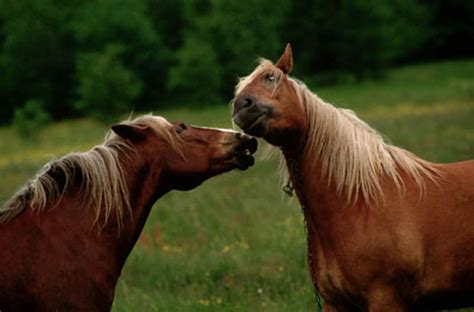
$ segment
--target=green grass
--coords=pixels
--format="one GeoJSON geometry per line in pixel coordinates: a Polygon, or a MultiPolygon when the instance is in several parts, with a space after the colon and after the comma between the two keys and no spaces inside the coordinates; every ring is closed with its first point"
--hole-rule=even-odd
{"type": "MultiPolygon", "coordinates": [[[[284,197],[275,174],[277,160],[259,160],[255,166],[244,172],[236,171],[214,178],[191,192],[170,192],[156,204],[142,236],[126,264],[116,292],[114,311],[314,311],[315,303],[306,264],[306,245],[303,221],[298,203],[284,197]]],[[[395,144],[406,148],[431,161],[446,162],[474,158],[474,60],[412,66],[392,71],[385,81],[312,89],[329,102],[354,109],[364,119],[388,137],[395,144]]],[[[22,142],[10,127],[0,129],[0,201],[5,200],[53,155],[59,155],[76,150],[85,150],[100,142],[107,129],[101,125],[86,119],[57,123],[47,127],[35,141],[22,142]]],[[[178,107],[156,112],[172,120],[217,127],[231,127],[228,104],[216,107],[193,110],[178,107]]]]}

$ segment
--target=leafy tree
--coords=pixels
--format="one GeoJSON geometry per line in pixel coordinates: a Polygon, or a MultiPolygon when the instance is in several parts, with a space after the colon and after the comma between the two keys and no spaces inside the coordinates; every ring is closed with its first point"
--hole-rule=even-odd
{"type": "Polygon", "coordinates": [[[360,79],[366,77],[377,76],[384,72],[388,65],[422,45],[424,38],[425,27],[429,20],[429,12],[424,5],[412,0],[391,1],[387,0],[344,0],[340,1],[294,1],[283,31],[287,37],[292,38],[301,63],[306,65],[300,69],[307,75],[316,75],[322,80],[328,82],[334,82],[348,74],[360,79]]]}
{"type": "Polygon", "coordinates": [[[102,51],[107,44],[120,44],[122,50],[119,56],[123,67],[130,71],[147,88],[142,88],[140,94],[134,98],[138,100],[134,105],[139,109],[146,107],[145,103],[156,101],[159,94],[164,92],[166,84],[166,50],[162,45],[160,36],[156,31],[147,13],[147,7],[145,1],[127,0],[102,0],[85,2],[77,9],[77,13],[72,23],[74,31],[74,35],[81,53],[86,52],[102,51]]]}
{"type": "MultiPolygon", "coordinates": [[[[238,77],[244,75],[255,66],[255,62],[259,56],[275,57],[283,50],[284,44],[279,35],[279,29],[283,21],[284,14],[289,2],[285,0],[270,1],[266,0],[255,0],[243,2],[216,0],[196,0],[187,2],[187,6],[185,10],[187,20],[189,21],[188,30],[185,34],[185,42],[177,54],[177,64],[170,70],[170,79],[168,85],[172,90],[181,88],[189,94],[199,93],[199,98],[204,98],[205,90],[211,91],[228,99],[232,96],[234,84],[238,77]],[[249,15],[249,7],[253,12],[249,15]]],[[[207,98],[213,93],[207,92],[207,98]]]]}
{"type": "Polygon", "coordinates": [[[178,53],[184,43],[184,33],[190,22],[185,13],[187,0],[145,0],[147,13],[155,31],[158,35],[159,39],[159,46],[154,54],[156,59],[154,62],[147,62],[146,67],[148,74],[144,79],[147,88],[143,96],[140,100],[146,103],[150,103],[146,106],[154,109],[158,106],[168,105],[184,100],[180,93],[174,88],[168,88],[174,83],[170,83],[170,79],[174,79],[169,76],[171,67],[179,66],[178,53]]]}
{"type": "Polygon", "coordinates": [[[189,26],[189,18],[185,15],[186,3],[189,0],[162,0],[158,1],[154,0],[145,0],[147,15],[153,25],[155,32],[160,36],[162,44],[161,48],[168,49],[168,54],[176,50],[181,47],[184,41],[184,32],[186,27],[189,26]]]}
{"type": "Polygon", "coordinates": [[[1,84],[0,91],[0,98],[3,106],[0,121],[10,120],[16,107],[20,107],[28,98],[35,98],[44,103],[44,108],[56,117],[70,115],[72,110],[67,101],[70,97],[73,67],[73,55],[70,32],[68,25],[68,21],[77,1],[33,0],[3,0],[0,6],[2,10],[1,17],[3,21],[3,43],[0,53],[1,84]]]}
{"type": "Polygon", "coordinates": [[[219,97],[222,84],[222,75],[221,68],[217,62],[215,52],[208,42],[201,40],[195,35],[189,34],[186,38],[184,45],[177,53],[177,59],[178,65],[172,68],[169,75],[168,87],[182,104],[206,105],[219,103],[221,99],[219,97]]]}
{"type": "Polygon", "coordinates": [[[140,92],[142,87],[141,83],[131,70],[127,69],[121,62],[120,57],[124,50],[122,46],[114,44],[115,45],[106,45],[102,52],[97,52],[85,53],[80,55],[77,62],[78,90],[80,98],[76,105],[79,110],[90,116],[101,121],[109,122],[115,119],[118,115],[126,113],[131,109],[130,105],[140,92]]]}

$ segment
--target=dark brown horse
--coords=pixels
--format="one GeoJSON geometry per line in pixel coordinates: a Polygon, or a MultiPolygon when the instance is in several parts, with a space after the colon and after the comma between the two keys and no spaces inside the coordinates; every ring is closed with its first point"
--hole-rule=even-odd
{"type": "Polygon", "coordinates": [[[265,59],[249,76],[242,79],[238,85],[233,103],[233,119],[246,133],[260,137],[281,148],[292,183],[303,209],[307,224],[309,265],[314,286],[323,298],[325,311],[417,311],[474,305],[474,161],[445,164],[436,164],[421,159],[405,150],[385,143],[379,134],[356,116],[352,111],[337,108],[323,101],[301,83],[289,77],[293,62],[291,50],[289,46],[275,65],[265,59]]]}
{"type": "Polygon", "coordinates": [[[112,304],[116,284],[122,268],[142,229],[152,206],[158,199],[170,190],[188,190],[196,187],[208,178],[236,168],[245,169],[253,164],[252,154],[256,149],[256,139],[233,131],[187,126],[181,123],[170,123],[163,118],[147,115],[130,122],[113,126],[105,142],[84,153],[73,153],[48,163],[41,172],[8,201],[0,211],[0,311],[108,311],[112,304]]]}

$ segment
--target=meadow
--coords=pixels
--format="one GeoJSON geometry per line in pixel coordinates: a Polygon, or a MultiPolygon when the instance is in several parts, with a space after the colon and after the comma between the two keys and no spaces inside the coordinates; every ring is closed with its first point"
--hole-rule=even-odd
{"type": "MultiPolygon", "coordinates": [[[[306,247],[304,223],[298,202],[283,195],[277,171],[278,158],[261,158],[265,143],[261,140],[256,165],[245,171],[235,171],[212,179],[193,191],[168,193],[155,205],[140,240],[127,261],[117,288],[113,311],[315,311],[316,305],[306,263],[306,247]]],[[[313,91],[327,101],[339,106],[354,109],[359,116],[386,136],[389,141],[433,162],[450,162],[474,158],[474,59],[409,66],[392,70],[384,80],[320,88],[307,81],[313,91]]],[[[83,151],[101,142],[108,127],[87,118],[58,122],[48,126],[32,140],[21,140],[12,126],[0,128],[0,202],[7,200],[17,188],[26,182],[50,158],[74,151],[83,151]]],[[[172,120],[179,120],[192,124],[232,128],[228,103],[216,106],[205,106],[198,110],[177,106],[153,112],[172,120]]]]}

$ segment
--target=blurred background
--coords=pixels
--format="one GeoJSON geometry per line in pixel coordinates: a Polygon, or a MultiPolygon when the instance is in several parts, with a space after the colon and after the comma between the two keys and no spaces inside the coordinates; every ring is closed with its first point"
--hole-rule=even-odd
{"type": "MultiPolygon", "coordinates": [[[[269,0],[230,1],[218,0],[27,0],[0,0],[0,204],[6,200],[50,159],[74,151],[85,151],[100,142],[111,124],[140,113],[152,111],[169,119],[207,126],[232,128],[229,105],[237,79],[253,70],[260,56],[276,61],[288,41],[293,45],[294,67],[292,75],[303,81],[323,99],[338,106],[350,108],[394,143],[431,161],[446,162],[474,158],[474,0],[319,0],[315,1],[269,0]]],[[[128,260],[117,288],[113,311],[315,311],[316,305],[306,263],[306,242],[303,218],[297,201],[284,198],[277,174],[278,159],[258,159],[256,165],[245,172],[236,171],[212,179],[192,192],[171,192],[159,200],[136,247],[128,260]]]]}
{"type": "Polygon", "coordinates": [[[13,122],[15,114],[44,112],[54,120],[82,116],[90,116],[100,120],[110,121],[131,110],[142,111],[177,105],[199,107],[227,103],[231,97],[236,78],[250,72],[258,57],[277,58],[288,41],[293,45],[296,65],[294,75],[318,86],[359,81],[365,79],[383,79],[391,66],[447,59],[467,58],[474,56],[474,2],[462,0],[357,0],[323,1],[261,0],[239,1],[205,0],[73,0],[65,1],[43,0],[0,0],[0,123],[13,122]]]}

